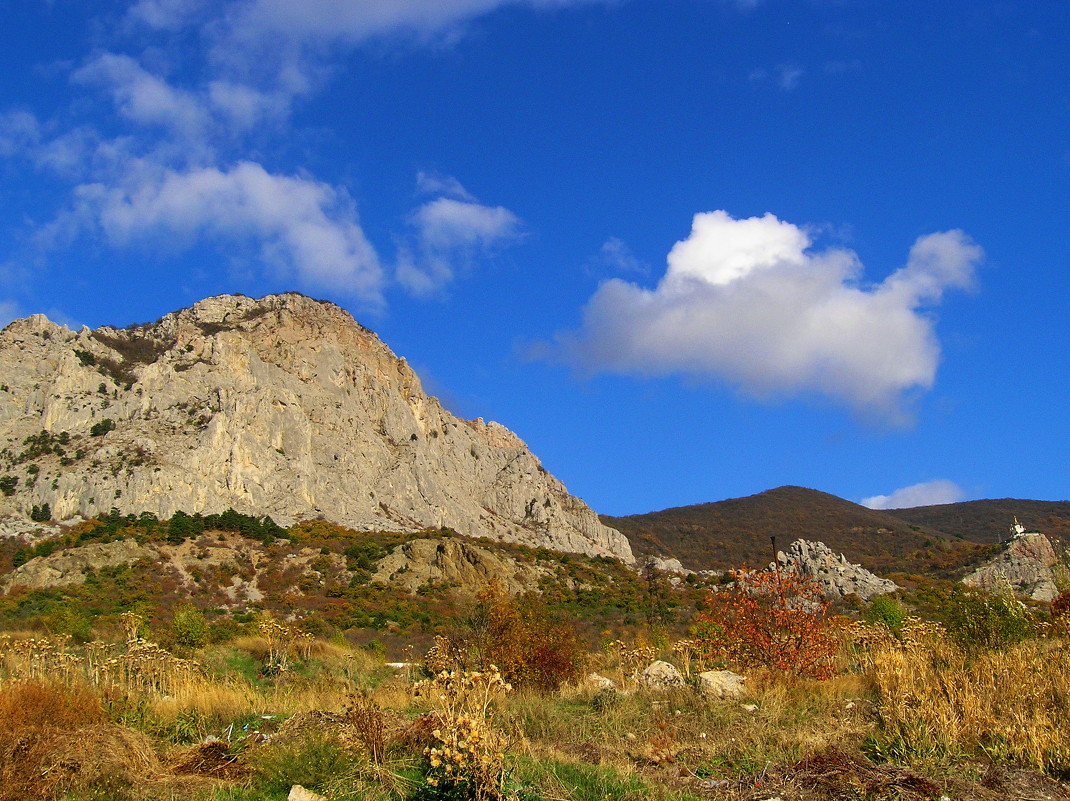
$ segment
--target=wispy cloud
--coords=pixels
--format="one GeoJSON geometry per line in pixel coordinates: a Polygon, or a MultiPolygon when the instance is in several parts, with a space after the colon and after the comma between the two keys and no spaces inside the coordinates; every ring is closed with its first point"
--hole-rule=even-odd
{"type": "Polygon", "coordinates": [[[435,190],[448,192],[451,196],[438,197],[425,203],[413,212],[410,218],[413,235],[400,249],[396,273],[397,280],[414,295],[433,295],[454,279],[458,268],[463,268],[477,256],[487,255],[499,247],[516,239],[520,230],[520,220],[514,213],[501,206],[492,207],[480,204],[454,178],[430,177],[422,173],[418,177],[418,189],[423,192],[435,190]]]}
{"type": "Polygon", "coordinates": [[[843,402],[865,416],[903,424],[908,418],[905,406],[908,394],[933,386],[940,350],[932,319],[924,310],[938,304],[945,289],[969,287],[983,251],[959,230],[921,236],[912,247],[906,265],[875,286],[861,284],[862,265],[848,249],[813,252],[807,231],[770,215],[738,220],[723,211],[696,214],[690,236],[674,246],[668,257],[668,269],[654,290],[615,278],[602,283],[585,308],[581,329],[558,336],[556,354],[584,371],[653,376],[676,374],[726,381],[759,398],[815,393],[843,402]]]}
{"type": "Polygon", "coordinates": [[[872,509],[893,509],[953,503],[965,500],[967,496],[965,491],[951,480],[937,479],[899,489],[887,495],[879,495],[863,499],[860,504],[872,509]]]}

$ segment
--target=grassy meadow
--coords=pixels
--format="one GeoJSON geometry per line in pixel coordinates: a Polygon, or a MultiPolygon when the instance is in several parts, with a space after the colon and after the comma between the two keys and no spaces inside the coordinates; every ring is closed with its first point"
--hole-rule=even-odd
{"type": "Polygon", "coordinates": [[[120,615],[112,629],[79,643],[68,635],[12,631],[0,635],[0,799],[271,801],[285,799],[296,784],[329,799],[592,801],[596,799],[725,800],[1070,798],[1060,779],[1070,774],[1070,635],[1061,618],[1022,608],[1014,601],[971,594],[959,598],[962,622],[941,624],[907,617],[901,603],[887,598],[864,607],[853,621],[815,606],[781,622],[798,654],[817,647],[822,669],[806,659],[778,663],[746,638],[764,636],[761,617],[771,609],[745,605],[723,589],[697,617],[689,638],[671,638],[651,627],[628,642],[606,638],[599,648],[585,647],[574,626],[537,604],[488,591],[471,605],[471,615],[423,649],[409,648],[400,663],[388,663],[380,647],[356,647],[340,636],[320,639],[261,612],[226,639],[197,637],[205,618],[191,606],[178,609],[170,623],[153,630],[133,612],[120,615]],[[699,693],[695,676],[709,668],[732,668],[747,676],[745,695],[731,699],[699,693]],[[659,657],[682,669],[683,683],[669,688],[644,687],[642,669],[659,657]],[[729,614],[742,614],[729,630],[717,624],[729,614]],[[591,682],[593,672],[614,683],[591,682]]]}

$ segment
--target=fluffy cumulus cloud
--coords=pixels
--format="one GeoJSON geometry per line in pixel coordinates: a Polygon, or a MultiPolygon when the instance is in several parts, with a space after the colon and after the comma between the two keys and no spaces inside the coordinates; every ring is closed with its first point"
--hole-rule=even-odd
{"type": "Polygon", "coordinates": [[[477,256],[485,255],[517,238],[520,230],[520,219],[505,207],[482,205],[454,179],[420,173],[417,182],[419,191],[446,193],[423,204],[412,213],[409,220],[413,232],[410,240],[400,248],[396,274],[397,280],[414,295],[430,295],[440,290],[454,278],[458,267],[463,268],[477,256]]]}
{"type": "Polygon", "coordinates": [[[189,240],[205,237],[256,243],[262,260],[296,276],[304,285],[350,292],[371,304],[380,304],[383,275],[376,252],[363,235],[354,206],[343,192],[306,177],[271,174],[257,163],[244,162],[225,170],[214,167],[178,171],[147,168],[114,185],[88,184],[79,187],[77,215],[98,225],[113,245],[125,245],[163,235],[173,242],[175,236],[189,240]]]}
{"type": "Polygon", "coordinates": [[[860,504],[872,509],[892,509],[955,503],[966,499],[966,492],[951,480],[937,479],[899,489],[888,495],[879,495],[863,499],[860,504]]]}
{"type": "Polygon", "coordinates": [[[653,290],[616,278],[602,283],[584,310],[582,328],[559,338],[559,352],[570,362],[589,372],[603,371],[648,376],[675,374],[727,381],[753,396],[765,398],[814,392],[847,404],[864,415],[899,421],[904,420],[904,398],[911,392],[931,388],[941,353],[931,317],[925,313],[949,289],[969,287],[983,252],[961,230],[921,236],[911,248],[906,265],[875,286],[861,283],[862,266],[854,252],[838,249],[813,252],[807,231],[772,215],[736,220],[723,211],[696,214],[690,236],[675,245],[669,255],[667,272],[653,290]]]}

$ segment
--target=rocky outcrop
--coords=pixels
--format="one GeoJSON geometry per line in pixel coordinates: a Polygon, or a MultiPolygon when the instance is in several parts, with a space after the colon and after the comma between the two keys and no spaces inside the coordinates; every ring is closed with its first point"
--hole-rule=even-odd
{"type": "Polygon", "coordinates": [[[519,438],[498,423],[457,419],[423,391],[414,371],[340,307],[292,293],[257,298],[215,296],[147,325],[73,332],[38,315],[13,322],[0,333],[0,470],[5,481],[0,513],[25,515],[47,502],[54,518],[93,517],[116,507],[123,513],[221,512],[229,508],[250,515],[269,515],[282,524],[318,517],[362,530],[413,530],[446,525],[465,535],[632,561],[631,549],[622,534],[601,524],[594,512],[549,474],[519,438]]]}
{"type": "Polygon", "coordinates": [[[1057,563],[1057,557],[1051,542],[1042,533],[1026,532],[1017,535],[1008,543],[1000,554],[965,577],[963,583],[993,592],[1002,592],[1008,589],[1015,594],[1048,603],[1058,597],[1060,591],[1056,588],[1054,569],[1057,563]]]}
{"type": "Polygon", "coordinates": [[[470,595],[492,584],[513,595],[538,588],[538,581],[549,573],[546,569],[534,565],[524,564],[504,555],[497,554],[486,548],[450,538],[440,539],[415,539],[398,546],[388,555],[379,561],[370,582],[400,586],[412,593],[425,586],[450,586],[470,595]]]}
{"type": "Polygon", "coordinates": [[[43,589],[51,587],[85,584],[87,572],[134,563],[144,558],[154,558],[158,555],[154,548],[139,546],[134,540],[120,540],[107,543],[93,543],[59,552],[46,557],[33,558],[13,571],[3,580],[0,590],[5,593],[15,586],[21,586],[31,589],[43,589]]]}
{"type": "Polygon", "coordinates": [[[836,554],[823,543],[800,539],[793,542],[786,552],[778,552],[777,559],[782,570],[789,570],[812,577],[818,582],[825,597],[835,600],[853,594],[865,600],[881,594],[890,593],[900,588],[895,583],[879,577],[858,565],[850,563],[843,554],[836,554]]]}
{"type": "Polygon", "coordinates": [[[89,543],[31,559],[8,574],[0,584],[0,593],[5,594],[18,587],[34,590],[84,584],[88,574],[104,569],[147,562],[168,578],[177,593],[184,597],[219,591],[226,604],[241,607],[264,600],[260,582],[266,576],[285,593],[300,596],[308,589],[330,585],[345,587],[354,576],[347,568],[345,557],[339,554],[323,554],[319,549],[299,548],[283,557],[272,554],[269,547],[234,534],[219,533],[174,545],[158,543],[138,544],[133,538],[101,543],[89,543]]]}

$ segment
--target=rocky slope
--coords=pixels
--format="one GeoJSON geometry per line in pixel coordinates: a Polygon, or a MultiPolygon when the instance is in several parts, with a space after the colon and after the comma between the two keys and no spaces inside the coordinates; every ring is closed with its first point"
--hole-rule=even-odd
{"type": "Polygon", "coordinates": [[[0,516],[50,512],[56,520],[95,516],[114,507],[125,513],[221,512],[229,507],[245,514],[269,515],[282,524],[316,516],[359,529],[413,530],[446,525],[466,535],[633,561],[629,543],[549,474],[519,438],[498,423],[459,420],[423,391],[414,371],[340,307],[292,293],[256,299],[239,296],[212,297],[148,325],[73,332],[38,315],[11,323],[0,335],[0,516]]]}
{"type": "Polygon", "coordinates": [[[1018,595],[1041,601],[1050,602],[1059,596],[1055,571],[1058,561],[1054,548],[1048,538],[1038,532],[1027,532],[1014,537],[997,556],[962,579],[965,584],[982,588],[991,592],[1002,592],[1008,589],[1018,595]]]}
{"type": "Polygon", "coordinates": [[[812,577],[820,586],[823,594],[830,599],[837,600],[853,594],[866,601],[877,595],[894,592],[899,588],[894,582],[879,577],[858,565],[850,563],[843,554],[836,554],[822,542],[813,542],[801,539],[793,542],[786,552],[778,551],[777,560],[781,569],[812,577]]]}

